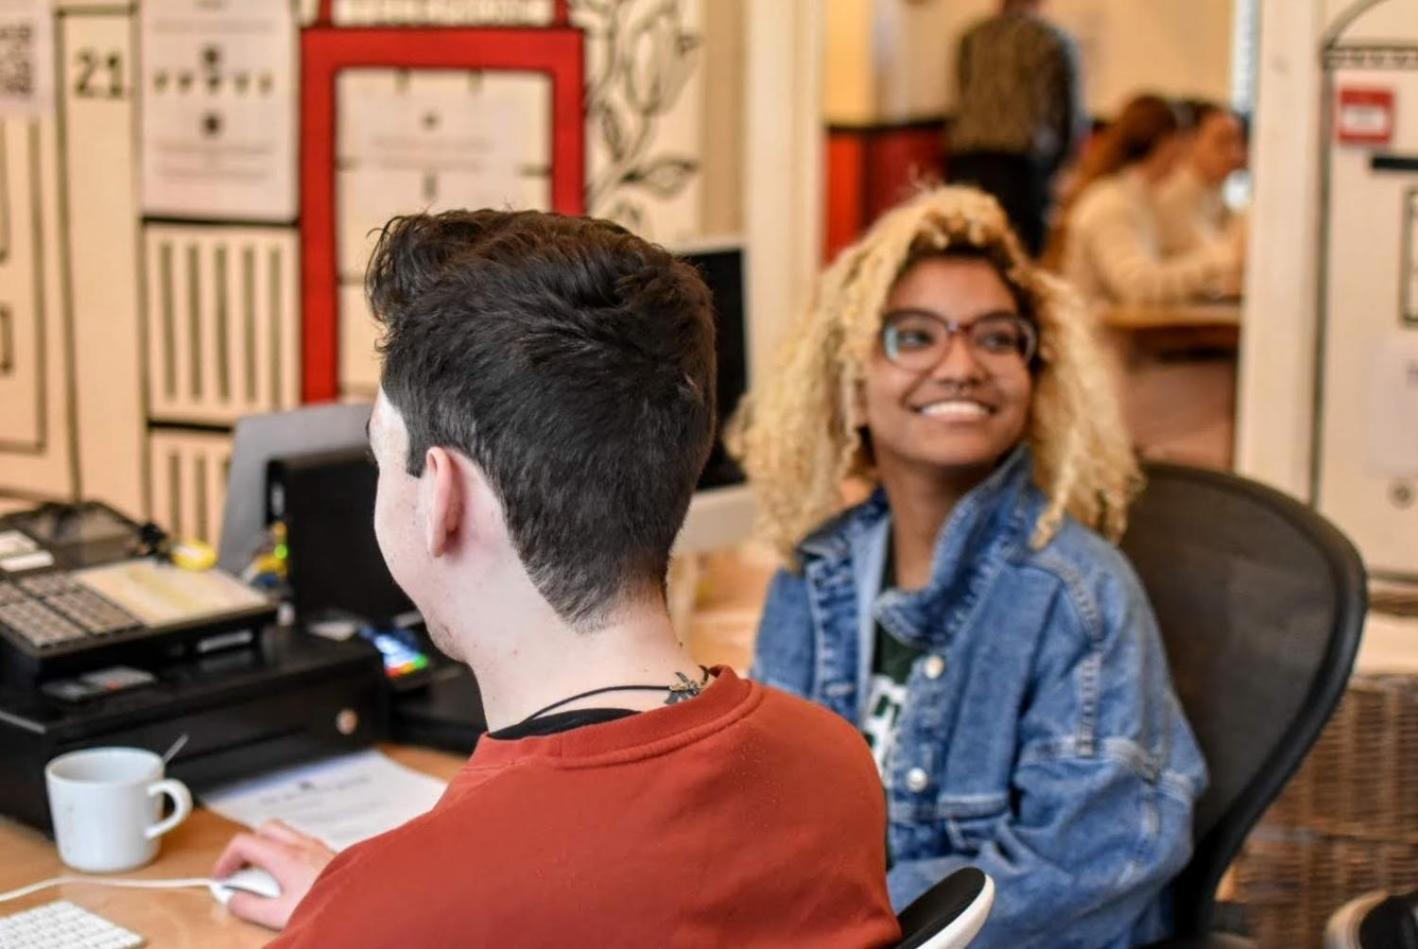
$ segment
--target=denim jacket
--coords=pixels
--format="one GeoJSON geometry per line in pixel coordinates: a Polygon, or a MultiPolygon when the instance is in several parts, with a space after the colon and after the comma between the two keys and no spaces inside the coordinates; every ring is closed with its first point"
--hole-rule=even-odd
{"type": "Polygon", "coordinates": [[[899,910],[958,867],[976,865],[994,878],[997,900],[977,946],[1114,947],[1166,936],[1165,886],[1190,857],[1192,805],[1206,785],[1205,764],[1173,691],[1154,616],[1131,566],[1111,544],[1069,518],[1043,550],[1030,550],[1028,537],[1047,501],[1033,482],[1030,452],[1022,447],[957,504],[936,543],[930,580],[922,590],[879,590],[891,514],[883,492],[825,524],[799,547],[801,572],[779,572],[770,589],[756,644],[754,678],[825,705],[861,727],[872,664],[875,622],[900,641],[925,651],[913,663],[894,743],[885,764],[891,897],[899,910]]]}

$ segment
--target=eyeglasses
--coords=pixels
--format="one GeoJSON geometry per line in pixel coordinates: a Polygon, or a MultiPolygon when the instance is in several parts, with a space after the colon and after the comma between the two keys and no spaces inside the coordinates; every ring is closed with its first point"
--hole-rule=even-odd
{"type": "Polygon", "coordinates": [[[882,320],[881,341],[886,356],[892,363],[911,371],[925,371],[935,368],[947,354],[955,335],[962,335],[973,354],[983,365],[1003,367],[1021,362],[1027,365],[1038,351],[1038,332],[1032,323],[1018,314],[1001,312],[984,315],[967,324],[945,319],[929,311],[903,309],[887,312],[882,320]]]}

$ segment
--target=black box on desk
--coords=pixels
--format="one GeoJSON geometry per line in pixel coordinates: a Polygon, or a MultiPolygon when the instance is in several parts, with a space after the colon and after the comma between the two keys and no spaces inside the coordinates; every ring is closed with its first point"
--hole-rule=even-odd
{"type": "Polygon", "coordinates": [[[186,782],[195,792],[295,763],[358,750],[385,736],[387,703],[381,660],[373,647],[363,642],[334,642],[284,629],[269,630],[257,647],[216,653],[149,670],[157,677],[154,683],[79,702],[67,702],[30,688],[0,691],[0,813],[50,832],[50,821],[44,773],[46,762],[66,752],[97,746],[135,746],[163,754],[185,735],[187,739],[168,766],[167,774],[186,782]]]}

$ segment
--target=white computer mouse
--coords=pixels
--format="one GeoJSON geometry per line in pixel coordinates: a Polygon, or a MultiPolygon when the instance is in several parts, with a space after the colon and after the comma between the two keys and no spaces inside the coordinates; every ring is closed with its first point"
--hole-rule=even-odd
{"type": "Polygon", "coordinates": [[[280,886],[274,877],[266,871],[255,867],[246,867],[219,881],[214,881],[208,885],[214,897],[224,906],[228,904],[234,892],[239,891],[249,892],[267,898],[274,898],[279,896],[281,892],[280,886]]]}

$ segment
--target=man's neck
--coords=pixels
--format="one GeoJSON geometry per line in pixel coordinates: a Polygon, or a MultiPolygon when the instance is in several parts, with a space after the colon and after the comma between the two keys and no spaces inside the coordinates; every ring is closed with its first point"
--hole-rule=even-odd
{"type": "MultiPolygon", "coordinates": [[[[629,685],[667,687],[677,682],[680,673],[698,683],[702,674],[685,647],[678,642],[664,605],[657,599],[623,608],[599,630],[583,633],[568,627],[549,607],[526,610],[482,609],[467,629],[453,630],[478,681],[489,730],[496,731],[519,723],[543,708],[588,691],[629,685]]],[[[625,690],[608,692],[557,706],[556,712],[607,706],[645,711],[665,704],[668,691],[625,690]]]]}

